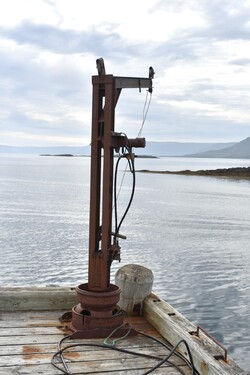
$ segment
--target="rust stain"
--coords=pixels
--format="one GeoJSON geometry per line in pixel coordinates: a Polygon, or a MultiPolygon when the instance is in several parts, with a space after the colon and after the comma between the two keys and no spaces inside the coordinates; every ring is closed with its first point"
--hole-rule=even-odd
{"type": "Polygon", "coordinates": [[[27,324],[27,327],[55,327],[55,323],[29,323],[31,324],[27,324]]]}
{"type": "Polygon", "coordinates": [[[64,333],[62,334],[66,334],[68,335],[72,334],[72,330],[70,328],[69,324],[64,324],[66,325],[59,325],[55,327],[62,332],[64,333]]]}
{"type": "Polygon", "coordinates": [[[46,324],[46,325],[41,323],[37,323],[31,324],[33,323],[29,324],[28,323],[27,327],[35,328],[37,327],[41,327],[56,328],[61,331],[65,334],[69,334],[72,333],[71,328],[70,330],[69,324],[64,324],[55,326],[57,325],[53,324],[46,324]]]}
{"type": "Polygon", "coordinates": [[[73,359],[78,359],[80,357],[80,353],[75,351],[70,351],[72,352],[65,352],[64,355],[65,359],[70,359],[68,360],[73,359]]]}
{"type": "Polygon", "coordinates": [[[41,357],[42,352],[43,352],[41,347],[33,345],[24,345],[23,348],[23,358],[26,360],[42,358],[41,357]]]}
{"type": "Polygon", "coordinates": [[[52,314],[52,316],[44,315],[46,316],[42,315],[37,315],[33,316],[30,316],[29,319],[38,320],[47,320],[45,321],[50,320],[55,320],[55,318],[52,314]]]}

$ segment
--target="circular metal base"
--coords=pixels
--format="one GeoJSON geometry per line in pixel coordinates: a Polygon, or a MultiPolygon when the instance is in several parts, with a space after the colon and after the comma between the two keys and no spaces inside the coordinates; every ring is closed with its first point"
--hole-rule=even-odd
{"type": "Polygon", "coordinates": [[[72,318],[71,329],[75,332],[79,332],[80,337],[99,337],[105,337],[107,331],[111,332],[123,324],[123,315],[120,308],[117,304],[119,300],[121,291],[120,288],[113,284],[110,284],[107,290],[100,292],[93,292],[88,289],[88,284],[81,284],[76,288],[78,303],[72,310],[72,318]]]}

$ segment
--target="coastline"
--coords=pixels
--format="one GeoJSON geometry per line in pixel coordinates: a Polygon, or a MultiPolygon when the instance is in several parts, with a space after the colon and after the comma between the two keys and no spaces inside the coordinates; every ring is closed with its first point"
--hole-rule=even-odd
{"type": "Polygon", "coordinates": [[[212,170],[203,170],[193,171],[189,170],[173,171],[163,171],[143,170],[139,170],[136,172],[147,173],[168,174],[182,175],[193,176],[199,176],[220,177],[226,178],[243,179],[249,179],[250,181],[250,167],[237,167],[233,168],[223,168],[212,170]]]}
{"type": "MultiPolygon", "coordinates": [[[[91,155],[86,155],[78,154],[80,155],[70,154],[39,154],[39,156],[51,157],[86,157],[91,158],[91,155]]],[[[134,155],[135,158],[148,159],[156,159],[160,158],[158,156],[150,155],[134,155]]],[[[114,158],[116,158],[120,155],[115,153],[114,158]]]]}

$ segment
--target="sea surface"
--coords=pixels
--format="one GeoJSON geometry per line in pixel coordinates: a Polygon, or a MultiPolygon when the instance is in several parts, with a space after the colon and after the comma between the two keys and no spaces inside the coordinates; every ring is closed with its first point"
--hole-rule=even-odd
{"type": "MultiPolygon", "coordinates": [[[[250,181],[225,178],[137,173],[135,196],[130,210],[119,232],[127,236],[127,240],[121,240],[122,262],[112,262],[112,280],[119,267],[129,263],[136,263],[152,269],[154,276],[154,291],[171,304],[195,324],[200,325],[227,347],[230,355],[246,370],[250,370],[250,188],[250,181]]],[[[83,157],[50,157],[15,155],[0,155],[0,254],[1,258],[0,277],[1,286],[34,285],[66,285],[75,286],[87,280],[88,236],[90,173],[90,159],[83,157]]],[[[167,170],[190,170],[225,168],[250,165],[250,160],[175,158],[170,157],[157,159],[136,159],[136,169],[167,170]]],[[[122,216],[130,196],[132,177],[125,164],[121,164],[119,172],[118,216],[122,216]]]]}

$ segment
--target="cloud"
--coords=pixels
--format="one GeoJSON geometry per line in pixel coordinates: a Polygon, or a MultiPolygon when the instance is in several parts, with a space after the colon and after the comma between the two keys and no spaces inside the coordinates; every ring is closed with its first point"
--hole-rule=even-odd
{"type": "Polygon", "coordinates": [[[203,23],[196,25],[194,24],[185,31],[188,37],[197,35],[201,38],[209,40],[210,39],[221,40],[249,39],[249,35],[250,31],[249,26],[249,1],[243,0],[240,4],[236,4],[234,0],[221,1],[215,0],[204,0],[200,1],[192,0],[178,0],[173,2],[162,0],[158,2],[157,7],[162,9],[166,12],[172,11],[177,12],[192,12],[199,16],[203,23]]]}
{"type": "Polygon", "coordinates": [[[231,64],[242,66],[244,67],[245,66],[249,66],[250,64],[250,58],[242,58],[238,59],[235,59],[228,62],[231,64]]]}
{"type": "Polygon", "coordinates": [[[126,58],[129,58],[129,55],[134,53],[138,45],[130,43],[129,45],[116,32],[112,31],[113,27],[107,24],[105,28],[107,32],[98,31],[98,27],[96,28],[92,27],[87,30],[77,31],[79,30],[61,29],[54,26],[43,24],[35,24],[29,21],[25,21],[15,27],[7,28],[0,28],[0,35],[5,38],[13,41],[19,45],[28,45],[54,53],[61,54],[83,54],[90,53],[97,56],[104,55],[108,58],[114,57],[118,58],[122,58],[122,54],[126,53],[126,58]]]}
{"type": "MultiPolygon", "coordinates": [[[[84,57],[68,55],[58,55],[41,50],[38,51],[28,47],[22,48],[18,45],[13,45],[11,51],[6,48],[0,62],[0,78],[1,82],[0,89],[1,98],[0,113],[0,131],[5,131],[5,136],[1,136],[1,144],[5,138],[7,143],[10,143],[6,137],[7,132],[10,137],[10,129],[15,133],[15,143],[17,139],[18,132],[27,134],[27,142],[34,141],[35,137],[29,137],[28,134],[32,134],[37,136],[36,142],[40,143],[43,136],[47,135],[64,137],[66,143],[69,136],[70,143],[75,136],[75,143],[83,144],[88,143],[90,135],[90,117],[89,108],[91,108],[91,89],[89,76],[84,73],[84,57]]],[[[25,138],[20,136],[21,144],[25,138]]]]}
{"type": "MultiPolygon", "coordinates": [[[[36,142],[40,142],[39,136],[65,137],[65,145],[69,142],[89,143],[91,116],[91,76],[96,74],[95,59],[104,56],[107,73],[119,76],[147,76],[149,66],[153,66],[156,71],[153,96],[147,120],[153,123],[153,127],[144,128],[149,139],[167,139],[177,140],[185,138],[189,141],[204,138],[216,141],[231,141],[240,140],[249,136],[249,95],[250,89],[249,24],[248,17],[250,5],[246,0],[236,6],[234,1],[203,0],[149,1],[138,2],[133,9],[141,13],[131,12],[128,4],[119,5],[112,0],[96,9],[99,3],[95,0],[83,8],[82,1],[74,0],[74,4],[53,0],[35,0],[38,8],[33,3],[24,10],[20,9],[20,18],[8,19],[11,11],[5,12],[5,23],[0,17],[0,96],[0,132],[5,130],[5,142],[11,142],[11,138],[7,139],[7,127],[17,134],[27,134],[27,142],[30,143],[31,134],[37,135],[36,142]],[[112,16],[109,10],[112,5],[112,16]]],[[[123,90],[116,109],[117,128],[135,134],[140,127],[146,91],[141,94],[136,90],[123,90]]],[[[25,142],[22,135],[20,142],[25,142]]]]}

